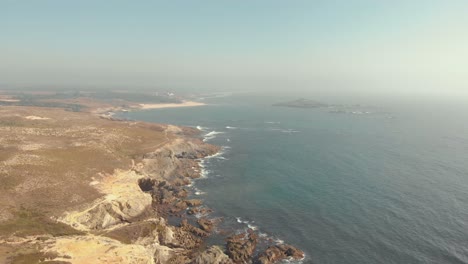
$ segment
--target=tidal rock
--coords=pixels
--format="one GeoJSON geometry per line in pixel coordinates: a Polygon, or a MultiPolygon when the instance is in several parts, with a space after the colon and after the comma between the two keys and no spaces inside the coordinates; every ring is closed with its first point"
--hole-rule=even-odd
{"type": "Polygon", "coordinates": [[[191,263],[191,259],[186,255],[189,253],[182,253],[178,252],[178,254],[177,254],[170,259],[166,262],[161,263],[161,264],[165,263],[170,264],[187,264],[191,263]]]}
{"type": "Polygon", "coordinates": [[[174,247],[186,249],[191,249],[198,248],[203,241],[202,238],[207,233],[200,229],[192,226],[184,219],[179,227],[171,227],[171,234],[165,235],[163,243],[164,243],[171,247],[174,247]]]}
{"type": "Polygon", "coordinates": [[[303,258],[304,258],[304,252],[292,246],[283,244],[281,245],[277,245],[271,246],[268,248],[259,256],[258,261],[261,264],[272,264],[282,260],[288,259],[292,259],[299,260],[303,258]]]}
{"type": "Polygon", "coordinates": [[[188,223],[188,222],[185,218],[181,223],[181,228],[185,231],[189,232],[199,237],[206,237],[210,234],[209,233],[188,223]]]}
{"type": "Polygon", "coordinates": [[[227,240],[227,253],[232,260],[236,263],[250,263],[251,260],[258,241],[258,237],[250,228],[247,233],[245,233],[229,237],[227,240]]]}
{"type": "Polygon", "coordinates": [[[193,208],[189,208],[191,209],[187,210],[187,214],[192,215],[198,214],[205,215],[206,215],[212,212],[212,210],[208,208],[204,207],[195,207],[193,208]]]}
{"type": "Polygon", "coordinates": [[[199,206],[202,205],[202,201],[197,199],[190,199],[192,200],[187,200],[185,201],[188,206],[193,207],[199,206]]]}
{"type": "Polygon", "coordinates": [[[176,209],[177,208],[179,210],[183,210],[187,208],[187,203],[184,201],[180,201],[178,202],[174,205],[176,209]]]}
{"type": "Polygon", "coordinates": [[[155,186],[156,184],[157,186],[157,182],[155,179],[147,178],[142,178],[138,180],[138,183],[140,188],[143,192],[147,192],[152,191],[155,186]]]}
{"type": "Polygon", "coordinates": [[[211,233],[214,227],[215,223],[215,221],[213,220],[211,220],[204,218],[200,219],[197,222],[201,229],[209,233],[211,233]]]}

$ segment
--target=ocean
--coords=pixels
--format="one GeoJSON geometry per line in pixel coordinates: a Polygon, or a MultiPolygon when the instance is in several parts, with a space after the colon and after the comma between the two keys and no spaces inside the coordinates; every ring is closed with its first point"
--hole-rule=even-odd
{"type": "Polygon", "coordinates": [[[328,108],[308,109],[273,107],[273,103],[284,101],[281,97],[246,94],[230,94],[203,99],[209,105],[200,107],[161,109],[120,113],[120,117],[137,120],[198,127],[206,142],[223,146],[222,153],[204,161],[204,176],[193,184],[194,192],[219,216],[224,217],[224,225],[239,229],[250,227],[278,243],[284,242],[305,250],[306,258],[302,263],[344,263],[357,264],[396,263],[400,264],[423,263],[468,263],[468,108],[462,104],[418,100],[375,100],[347,103],[345,98],[341,101],[340,112],[328,108]]]}

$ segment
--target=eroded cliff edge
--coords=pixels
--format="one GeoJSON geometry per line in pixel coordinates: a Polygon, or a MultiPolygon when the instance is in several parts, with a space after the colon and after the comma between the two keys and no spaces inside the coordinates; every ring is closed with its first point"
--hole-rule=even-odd
{"type": "Polygon", "coordinates": [[[189,216],[193,214],[207,215],[210,209],[203,206],[202,201],[188,198],[190,193],[186,187],[194,179],[200,177],[199,159],[215,154],[219,149],[196,138],[196,129],[137,122],[107,120],[88,113],[76,113],[55,109],[13,106],[0,108],[0,154],[2,185],[0,220],[0,261],[6,263],[252,263],[272,263],[285,258],[302,258],[304,253],[292,247],[272,245],[262,253],[255,249],[258,239],[254,232],[229,235],[226,245],[206,246],[204,242],[213,230],[219,219],[204,217],[195,220],[189,216]],[[175,223],[169,223],[169,217],[180,219],[175,223]]]}

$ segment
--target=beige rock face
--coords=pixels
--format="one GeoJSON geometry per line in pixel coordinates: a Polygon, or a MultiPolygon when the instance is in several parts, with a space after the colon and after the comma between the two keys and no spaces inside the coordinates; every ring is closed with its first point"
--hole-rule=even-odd
{"type": "Polygon", "coordinates": [[[152,199],[150,195],[141,191],[137,181],[143,176],[137,174],[133,171],[117,171],[112,175],[103,177],[102,181],[93,185],[106,195],[104,198],[99,199],[87,208],[81,211],[67,212],[64,217],[58,220],[69,225],[79,230],[86,231],[100,229],[105,229],[127,221],[140,215],[145,212],[145,210],[151,206],[152,199]]]}

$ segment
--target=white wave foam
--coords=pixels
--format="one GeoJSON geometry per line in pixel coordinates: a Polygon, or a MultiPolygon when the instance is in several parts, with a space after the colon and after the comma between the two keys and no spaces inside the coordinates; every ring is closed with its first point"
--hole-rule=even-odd
{"type": "Polygon", "coordinates": [[[280,131],[283,133],[299,133],[300,131],[292,129],[285,129],[280,131]]]}
{"type": "Polygon", "coordinates": [[[211,139],[214,139],[217,135],[222,134],[224,134],[224,132],[212,131],[210,132],[205,135],[204,134],[204,138],[203,141],[205,142],[211,139]]]}
{"type": "Polygon", "coordinates": [[[225,152],[226,147],[222,147],[222,149],[218,152],[212,155],[206,157],[199,160],[199,165],[200,171],[199,169],[200,174],[200,178],[207,178],[210,173],[213,171],[206,169],[207,163],[210,159],[226,160],[228,159],[223,156],[222,156],[225,152]]]}
{"type": "Polygon", "coordinates": [[[232,148],[228,146],[223,146],[222,145],[221,150],[214,154],[206,157],[202,159],[201,159],[200,163],[200,167],[204,167],[206,163],[206,161],[212,159],[217,159],[226,160],[228,159],[221,155],[224,155],[226,152],[226,150],[232,148]]]}
{"type": "Polygon", "coordinates": [[[206,193],[202,191],[197,188],[194,188],[195,191],[194,194],[197,195],[197,196],[206,194],[206,193]]]}
{"type": "Polygon", "coordinates": [[[275,243],[279,245],[284,244],[284,241],[280,239],[279,240],[278,238],[274,240],[275,243]]]}
{"type": "Polygon", "coordinates": [[[206,131],[208,128],[200,126],[196,126],[197,129],[201,131],[206,131]]]}
{"type": "MultiPolygon", "coordinates": [[[[235,217],[236,221],[240,224],[246,225],[246,227],[255,231],[257,231],[258,234],[261,238],[274,243],[277,245],[281,245],[285,243],[283,240],[273,236],[270,236],[269,234],[259,231],[258,226],[254,225],[255,221],[251,221],[245,220],[240,217],[235,217]]],[[[304,258],[303,258],[299,260],[291,259],[293,258],[282,260],[286,263],[303,263],[304,259],[306,258],[304,254],[304,258]]],[[[241,230],[240,233],[248,231],[245,228],[242,232],[241,230]]]]}
{"type": "Polygon", "coordinates": [[[299,264],[303,264],[305,259],[306,259],[306,255],[304,253],[304,257],[298,260],[296,260],[291,257],[288,258],[283,260],[282,263],[290,263],[299,264]]]}
{"type": "Polygon", "coordinates": [[[224,154],[224,152],[222,150],[212,155],[206,157],[202,159],[202,161],[204,166],[204,163],[205,161],[210,159],[222,157],[220,156],[224,154]]]}
{"type": "Polygon", "coordinates": [[[247,224],[248,228],[249,228],[253,230],[257,230],[258,228],[259,227],[249,224],[247,224]]]}
{"type": "Polygon", "coordinates": [[[266,121],[263,123],[272,124],[280,124],[280,122],[278,121],[266,121]]]}
{"type": "Polygon", "coordinates": [[[211,171],[204,168],[202,168],[200,174],[200,178],[203,178],[204,179],[208,177],[208,176],[211,172],[211,171]]]}
{"type": "Polygon", "coordinates": [[[228,129],[237,129],[237,127],[226,126],[225,128],[228,129]]]}
{"type": "Polygon", "coordinates": [[[258,227],[252,224],[253,223],[255,222],[253,221],[242,220],[240,217],[236,217],[237,222],[243,224],[244,224],[250,229],[254,230],[258,230],[258,227]]]}
{"type": "Polygon", "coordinates": [[[212,131],[207,134],[205,135],[207,136],[211,136],[219,134],[223,134],[225,132],[212,131]]]}
{"type": "Polygon", "coordinates": [[[269,128],[270,131],[278,131],[284,133],[299,133],[300,131],[294,129],[290,129],[274,128],[269,128]]]}
{"type": "MultiPolygon", "coordinates": [[[[197,218],[197,219],[206,217],[210,214],[209,210],[205,210],[205,213],[200,213],[200,212],[193,215],[197,218]]],[[[207,208],[203,206],[200,208],[202,208],[206,209],[207,208]]]]}

